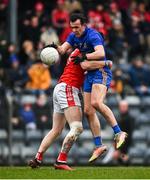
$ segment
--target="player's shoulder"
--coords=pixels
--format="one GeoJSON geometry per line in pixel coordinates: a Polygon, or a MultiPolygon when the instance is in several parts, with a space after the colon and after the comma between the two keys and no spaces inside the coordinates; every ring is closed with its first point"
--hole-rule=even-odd
{"type": "Polygon", "coordinates": [[[88,28],[90,38],[91,37],[96,36],[100,36],[98,37],[102,38],[101,34],[96,30],[92,28],[88,28]]]}
{"type": "Polygon", "coordinates": [[[92,34],[90,33],[96,34],[100,33],[96,30],[92,28],[89,27],[87,28],[89,33],[92,34]]]}
{"type": "Polygon", "coordinates": [[[75,37],[76,38],[74,33],[72,31],[68,36],[68,41],[74,41],[75,37]]]}
{"type": "Polygon", "coordinates": [[[75,36],[75,35],[72,31],[69,35],[69,37],[70,37],[74,38],[75,36]]]}

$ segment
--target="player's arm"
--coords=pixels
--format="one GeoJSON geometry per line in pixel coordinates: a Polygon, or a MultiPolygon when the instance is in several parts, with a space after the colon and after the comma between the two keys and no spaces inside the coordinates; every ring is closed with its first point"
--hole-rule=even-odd
{"type": "Polygon", "coordinates": [[[58,52],[61,54],[65,54],[68,50],[72,48],[72,47],[68,42],[64,42],[62,45],[58,46],[57,47],[58,52]]]}
{"type": "Polygon", "coordinates": [[[80,64],[82,68],[82,69],[87,70],[91,70],[103,68],[104,66],[108,66],[111,70],[113,64],[112,61],[108,60],[104,61],[85,61],[80,63],[80,64]]]}
{"type": "Polygon", "coordinates": [[[91,45],[94,49],[94,52],[90,53],[81,52],[81,55],[75,58],[74,61],[75,64],[79,64],[79,63],[84,61],[86,60],[91,61],[96,60],[100,60],[105,59],[105,52],[103,44],[104,43],[102,38],[103,37],[99,36],[99,34],[92,34],[88,37],[90,37],[89,40],[89,41],[91,45]]]}
{"type": "Polygon", "coordinates": [[[53,42],[53,43],[46,46],[44,47],[52,47],[56,49],[57,49],[57,51],[61,54],[65,54],[67,51],[72,49],[72,47],[68,42],[64,42],[62,45],[58,45],[53,42]]]}
{"type": "Polygon", "coordinates": [[[93,60],[94,59],[95,60],[104,59],[105,55],[105,53],[103,45],[98,45],[94,47],[94,49],[95,51],[91,53],[87,53],[86,55],[86,59],[89,60],[93,60]]]}
{"type": "Polygon", "coordinates": [[[57,49],[60,54],[63,54],[72,49],[74,42],[73,34],[71,33],[67,38],[67,39],[60,47],[59,45],[57,49]]]}
{"type": "Polygon", "coordinates": [[[96,50],[94,52],[85,54],[86,53],[81,53],[80,55],[75,58],[74,58],[73,62],[74,60],[74,64],[78,64],[85,61],[85,60],[90,61],[96,60],[95,61],[97,60],[98,61],[101,59],[105,59],[105,53],[103,45],[97,45],[97,47],[96,45],[94,49],[96,50]]]}
{"type": "Polygon", "coordinates": [[[89,37],[89,41],[91,45],[94,49],[94,52],[90,53],[87,53],[85,57],[86,57],[86,60],[97,60],[104,59],[105,57],[105,52],[103,44],[104,44],[104,40],[102,36],[100,34],[96,33],[91,33],[89,37]]]}
{"type": "Polygon", "coordinates": [[[53,43],[47,46],[52,47],[56,49],[57,49],[57,50],[61,55],[66,53],[68,51],[72,49],[73,41],[73,39],[72,34],[70,34],[65,42],[61,45],[57,45],[54,43],[53,43]]]}

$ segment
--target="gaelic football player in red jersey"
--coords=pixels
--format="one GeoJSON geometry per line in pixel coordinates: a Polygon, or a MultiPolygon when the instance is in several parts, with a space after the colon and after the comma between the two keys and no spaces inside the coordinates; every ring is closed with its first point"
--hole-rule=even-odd
{"type": "Polygon", "coordinates": [[[70,131],[69,132],[66,136],[63,142],[62,147],[56,162],[53,166],[57,169],[69,170],[72,170],[72,168],[68,166],[67,161],[68,154],[72,146],[78,137],[82,132],[83,131],[82,122],[82,116],[81,105],[80,100],[78,95],[81,87],[82,87],[84,79],[84,71],[90,69],[101,68],[107,65],[111,67],[112,66],[111,61],[90,61],[92,62],[85,61],[78,65],[74,64],[72,57],[77,57],[80,53],[79,49],[75,49],[71,54],[68,59],[64,71],[59,80],[58,83],[54,89],[53,96],[53,103],[54,107],[53,118],[53,126],[52,128],[42,141],[37,153],[34,159],[30,160],[29,165],[33,168],[39,167],[42,161],[43,157],[43,155],[45,152],[50,146],[55,139],[60,135],[62,131],[65,126],[66,121],[67,121],[70,127],[70,131]],[[81,67],[82,65],[83,69],[81,67]]]}

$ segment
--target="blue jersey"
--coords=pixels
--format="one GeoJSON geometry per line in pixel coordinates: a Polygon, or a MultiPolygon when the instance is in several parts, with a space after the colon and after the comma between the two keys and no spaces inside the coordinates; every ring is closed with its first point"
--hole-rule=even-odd
{"type": "MultiPolygon", "coordinates": [[[[90,53],[94,52],[94,48],[99,45],[105,46],[104,45],[104,40],[100,33],[95,30],[91,28],[86,27],[86,28],[84,32],[81,37],[76,37],[74,33],[72,33],[68,36],[67,41],[73,48],[77,48],[82,52],[86,53],[90,53]]],[[[110,86],[111,78],[112,78],[112,74],[110,70],[106,65],[104,68],[100,69],[93,70],[88,72],[86,75],[84,83],[84,91],[89,92],[91,92],[92,86],[92,84],[97,83],[103,84],[107,86],[108,87],[110,86]]],[[[106,60],[106,56],[104,59],[99,59],[102,60],[106,60]]]]}
{"type": "Polygon", "coordinates": [[[102,37],[98,32],[93,29],[89,28],[86,28],[82,36],[78,38],[79,37],[76,37],[74,33],[72,33],[68,36],[67,41],[71,46],[79,49],[80,51],[81,52],[90,53],[94,51],[94,47],[98,45],[103,45],[104,47],[104,41],[102,37]]]}

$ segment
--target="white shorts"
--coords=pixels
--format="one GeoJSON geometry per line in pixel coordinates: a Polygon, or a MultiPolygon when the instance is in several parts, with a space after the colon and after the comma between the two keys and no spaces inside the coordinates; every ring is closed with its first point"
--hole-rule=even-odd
{"type": "Polygon", "coordinates": [[[79,97],[79,89],[72,86],[68,85],[65,83],[60,83],[56,85],[53,92],[53,102],[54,112],[63,113],[64,113],[64,109],[72,106],[81,106],[81,103],[79,97]]]}

